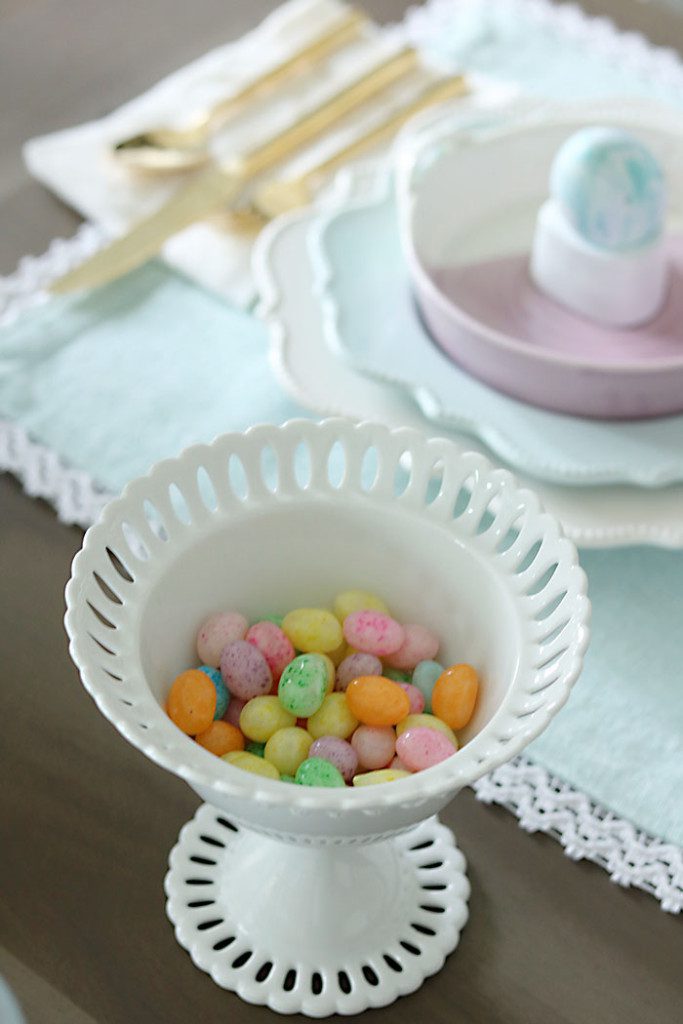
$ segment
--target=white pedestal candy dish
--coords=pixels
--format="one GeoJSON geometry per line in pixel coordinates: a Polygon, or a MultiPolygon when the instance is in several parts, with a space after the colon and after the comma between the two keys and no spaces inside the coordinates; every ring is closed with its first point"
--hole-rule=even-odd
{"type": "Polygon", "coordinates": [[[512,757],[543,729],[567,698],[587,647],[589,606],[575,550],[532,493],[518,487],[511,475],[441,439],[427,439],[413,431],[331,420],[257,428],[189,449],[131,484],[87,534],[66,592],[70,652],[99,708],[125,737],[152,760],[183,778],[207,803],[181,834],[166,881],[168,908],[179,941],[218,984],[278,1011],[321,1016],[386,1005],[440,968],[467,917],[464,863],[449,833],[432,818],[465,785],[512,757]],[[306,604],[328,603],[335,593],[352,585],[385,593],[398,619],[423,619],[443,637],[442,658],[474,663],[484,679],[481,700],[457,754],[435,767],[396,783],[352,789],[316,789],[284,784],[242,772],[210,754],[175,728],[163,710],[166,691],[177,672],[193,662],[194,630],[210,611],[237,606],[250,618],[306,604]]]}

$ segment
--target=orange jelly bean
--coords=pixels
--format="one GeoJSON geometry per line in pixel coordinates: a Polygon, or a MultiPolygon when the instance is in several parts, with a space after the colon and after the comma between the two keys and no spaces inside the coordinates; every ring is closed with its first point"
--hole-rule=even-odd
{"type": "Polygon", "coordinates": [[[219,757],[231,752],[244,750],[245,743],[244,736],[238,728],[231,724],[222,720],[214,721],[206,730],[196,736],[197,743],[219,757]]]}
{"type": "Polygon", "coordinates": [[[408,695],[396,682],[380,676],[361,676],[350,682],[345,692],[350,712],[363,724],[373,726],[386,726],[395,725],[410,713],[410,701],[408,695]]]}
{"type": "Polygon", "coordinates": [[[437,679],[433,689],[431,701],[433,714],[455,730],[462,728],[468,723],[473,713],[479,689],[478,675],[474,668],[467,664],[458,664],[446,668],[437,679]]]}
{"type": "Polygon", "coordinates": [[[213,683],[205,673],[200,670],[190,670],[182,673],[174,680],[168,695],[166,709],[169,716],[176,726],[189,735],[196,735],[207,730],[213,721],[216,708],[216,689],[213,683]]]}

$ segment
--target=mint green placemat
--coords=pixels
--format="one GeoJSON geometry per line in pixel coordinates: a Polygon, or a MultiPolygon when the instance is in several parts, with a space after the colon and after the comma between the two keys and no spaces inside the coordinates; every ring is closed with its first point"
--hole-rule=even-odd
{"type": "MultiPolygon", "coordinates": [[[[116,491],[160,458],[175,455],[183,446],[261,421],[277,422],[305,413],[281,394],[268,367],[266,330],[252,317],[233,309],[157,263],[85,299],[59,299],[32,311],[0,333],[0,415],[16,420],[32,437],[58,452],[69,463],[86,471],[107,490],[116,491]]],[[[679,626],[683,604],[683,553],[631,548],[623,551],[589,552],[583,556],[594,604],[594,638],[584,672],[567,706],[529,752],[554,773],[646,831],[683,845],[681,798],[683,790],[683,629],[679,626]]]]}

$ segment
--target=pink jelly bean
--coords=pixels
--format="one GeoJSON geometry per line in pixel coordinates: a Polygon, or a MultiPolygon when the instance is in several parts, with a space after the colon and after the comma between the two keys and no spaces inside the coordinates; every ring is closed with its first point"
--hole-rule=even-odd
{"type": "Polygon", "coordinates": [[[323,736],[313,742],[309,750],[308,757],[318,757],[328,761],[336,767],[347,783],[351,782],[358,769],[358,757],[352,745],[347,741],[334,736],[323,736]]]}
{"type": "Polygon", "coordinates": [[[358,757],[359,766],[363,769],[372,770],[383,768],[389,764],[395,754],[396,746],[396,736],[393,728],[362,725],[356,729],[351,738],[351,744],[358,757]]]}
{"type": "Polygon", "coordinates": [[[223,717],[225,721],[239,728],[239,721],[242,709],[247,702],[239,698],[232,696],[230,699],[226,713],[223,717]]]}
{"type": "Polygon", "coordinates": [[[295,650],[286,634],[273,622],[265,620],[256,623],[249,628],[246,634],[246,640],[257,648],[265,657],[275,682],[279,681],[281,675],[285,667],[295,658],[295,650]]]}
{"type": "Polygon", "coordinates": [[[343,627],[344,637],[349,644],[358,651],[372,654],[378,657],[384,657],[399,650],[404,643],[405,636],[403,627],[395,620],[386,614],[375,610],[362,610],[352,613],[345,618],[343,627]]]}
{"type": "Polygon", "coordinates": [[[199,659],[203,664],[213,667],[219,667],[222,650],[227,644],[244,638],[248,628],[248,620],[237,611],[219,613],[212,615],[202,623],[197,634],[196,643],[199,659]]]}
{"type": "Polygon", "coordinates": [[[432,630],[417,624],[408,624],[403,627],[404,631],[404,640],[401,646],[388,654],[386,660],[391,667],[401,670],[412,670],[421,661],[434,659],[438,651],[439,645],[439,638],[432,630]]]}
{"type": "Polygon", "coordinates": [[[397,681],[398,685],[407,693],[410,701],[410,709],[409,714],[420,714],[424,711],[425,705],[425,698],[422,692],[413,684],[397,681]]]}
{"type": "Polygon", "coordinates": [[[220,666],[222,677],[231,694],[246,701],[258,696],[269,694],[273,683],[271,671],[264,656],[258,648],[244,640],[237,640],[224,648],[221,655],[220,666]]]}
{"type": "Polygon", "coordinates": [[[434,766],[449,757],[456,752],[456,748],[446,735],[434,729],[421,727],[415,727],[404,731],[396,742],[396,752],[400,758],[410,771],[419,771],[434,766]]]}
{"type": "Polygon", "coordinates": [[[382,676],[382,665],[380,659],[370,653],[356,652],[343,659],[336,671],[335,690],[344,692],[353,679],[367,675],[382,676]]]}

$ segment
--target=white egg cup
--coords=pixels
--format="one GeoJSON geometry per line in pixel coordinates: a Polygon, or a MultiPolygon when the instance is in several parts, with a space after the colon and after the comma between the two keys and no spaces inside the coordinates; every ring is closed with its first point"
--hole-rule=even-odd
{"type": "Polygon", "coordinates": [[[532,494],[479,455],[461,453],[451,442],[369,424],[330,419],[320,424],[301,421],[224,436],[210,446],[193,447],[130,484],[87,534],[66,591],[69,649],[87,689],[114,727],[153,761],[184,778],[205,802],[172,851],[165,887],[178,941],[219,985],[280,1012],[324,1016],[388,1004],[440,969],[467,917],[464,861],[450,833],[433,818],[461,788],[515,755],[544,728],[566,699],[580,670],[588,636],[589,604],[575,549],[532,494]],[[395,783],[357,789],[324,789],[293,786],[242,772],[210,754],[176,729],[162,709],[169,684],[178,671],[195,663],[194,632],[205,615],[220,608],[238,608],[251,618],[303,605],[328,604],[336,592],[353,586],[383,594],[400,621],[425,621],[443,638],[442,661],[471,661],[483,676],[481,698],[456,754],[436,767],[395,783]]]}
{"type": "Polygon", "coordinates": [[[599,249],[585,241],[570,223],[556,199],[549,199],[542,205],[537,218],[530,263],[531,277],[538,288],[552,298],[575,312],[603,325],[628,328],[648,323],[660,310],[666,297],[669,280],[669,265],[663,238],[634,250],[617,252],[599,249]]]}

